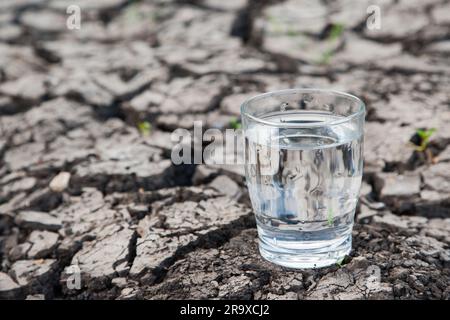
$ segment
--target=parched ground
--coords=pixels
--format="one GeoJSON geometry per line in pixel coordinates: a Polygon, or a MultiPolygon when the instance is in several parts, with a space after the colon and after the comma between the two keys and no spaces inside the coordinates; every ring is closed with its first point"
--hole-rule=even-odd
{"type": "Polygon", "coordinates": [[[1,0],[0,13],[0,298],[59,299],[177,299],[181,298],[214,299],[450,299],[450,93],[450,0],[319,1],[169,0],[139,1],[116,0],[100,1],[74,0],[1,0]],[[257,252],[255,223],[239,166],[174,165],[170,160],[171,132],[178,127],[192,129],[194,121],[201,120],[206,126],[225,130],[235,122],[241,101],[256,93],[291,87],[319,87],[341,89],[361,97],[368,105],[365,139],[365,175],[353,236],[353,252],[340,265],[318,270],[292,271],[264,262],[257,252]],[[67,30],[67,6],[77,4],[81,7],[81,30],[67,30]],[[367,6],[378,5],[381,11],[381,30],[366,28],[367,6]],[[436,129],[424,151],[417,151],[412,143],[421,144],[417,129],[436,129]]]}

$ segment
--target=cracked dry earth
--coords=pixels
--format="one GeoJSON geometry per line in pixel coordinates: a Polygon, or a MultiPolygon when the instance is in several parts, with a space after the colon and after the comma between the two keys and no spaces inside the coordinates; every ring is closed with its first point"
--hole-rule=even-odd
{"type": "Polygon", "coordinates": [[[57,299],[177,299],[181,298],[260,299],[450,299],[450,110],[449,106],[450,2],[445,0],[323,1],[220,1],[216,0],[170,1],[1,0],[0,11],[0,298],[57,299]],[[264,262],[257,252],[255,223],[239,166],[172,165],[170,132],[177,127],[191,129],[197,119],[207,126],[224,130],[239,113],[240,102],[256,93],[291,87],[316,87],[342,89],[363,98],[368,108],[365,138],[365,173],[353,236],[353,250],[341,265],[318,270],[292,271],[264,262]],[[66,7],[78,3],[82,12],[81,30],[66,29],[66,7]],[[412,145],[418,128],[437,128],[424,152],[416,151],[412,145]],[[381,30],[366,29],[366,8],[371,4],[381,7],[381,30]],[[81,270],[80,289],[66,285],[74,279],[71,266],[76,266],[81,270]],[[144,120],[152,124],[150,135],[136,129],[144,120]],[[343,32],[329,36],[339,25],[343,32]]]}

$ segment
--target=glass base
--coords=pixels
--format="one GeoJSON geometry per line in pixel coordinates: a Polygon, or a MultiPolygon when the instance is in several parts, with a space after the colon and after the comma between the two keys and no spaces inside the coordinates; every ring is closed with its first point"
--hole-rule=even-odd
{"type": "Polygon", "coordinates": [[[270,262],[289,268],[302,269],[320,268],[336,264],[337,262],[342,260],[345,256],[349,254],[351,250],[352,238],[350,233],[349,235],[334,241],[331,243],[328,241],[323,241],[323,244],[315,242],[313,246],[309,246],[303,242],[298,244],[298,249],[293,249],[291,241],[290,246],[292,248],[287,249],[272,244],[260,237],[259,240],[259,248],[261,256],[270,262]]]}

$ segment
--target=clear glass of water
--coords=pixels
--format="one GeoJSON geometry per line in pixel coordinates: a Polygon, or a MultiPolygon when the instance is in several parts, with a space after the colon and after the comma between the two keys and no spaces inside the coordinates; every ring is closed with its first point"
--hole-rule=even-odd
{"type": "Polygon", "coordinates": [[[290,89],[258,95],[246,101],[240,106],[245,139],[245,168],[247,184],[257,223],[260,253],[265,259],[283,266],[295,268],[316,268],[331,265],[343,259],[351,250],[351,235],[362,177],[363,165],[363,131],[365,112],[365,104],[358,98],[349,94],[330,90],[308,89],[290,89]]]}

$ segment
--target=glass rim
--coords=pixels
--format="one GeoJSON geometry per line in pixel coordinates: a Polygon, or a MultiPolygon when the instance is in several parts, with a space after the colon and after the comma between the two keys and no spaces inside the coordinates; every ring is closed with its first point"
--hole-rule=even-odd
{"type": "Polygon", "coordinates": [[[277,90],[264,93],[253,96],[245,100],[240,106],[241,115],[249,118],[256,122],[269,126],[275,127],[296,128],[318,127],[342,124],[362,115],[365,115],[366,109],[366,105],[361,99],[354,95],[337,90],[330,89],[308,88],[293,88],[289,89],[277,90]],[[290,93],[326,93],[347,98],[359,104],[358,110],[341,119],[333,120],[317,123],[302,123],[300,124],[290,123],[272,122],[250,114],[245,109],[252,102],[275,95],[289,94],[290,93]]]}

